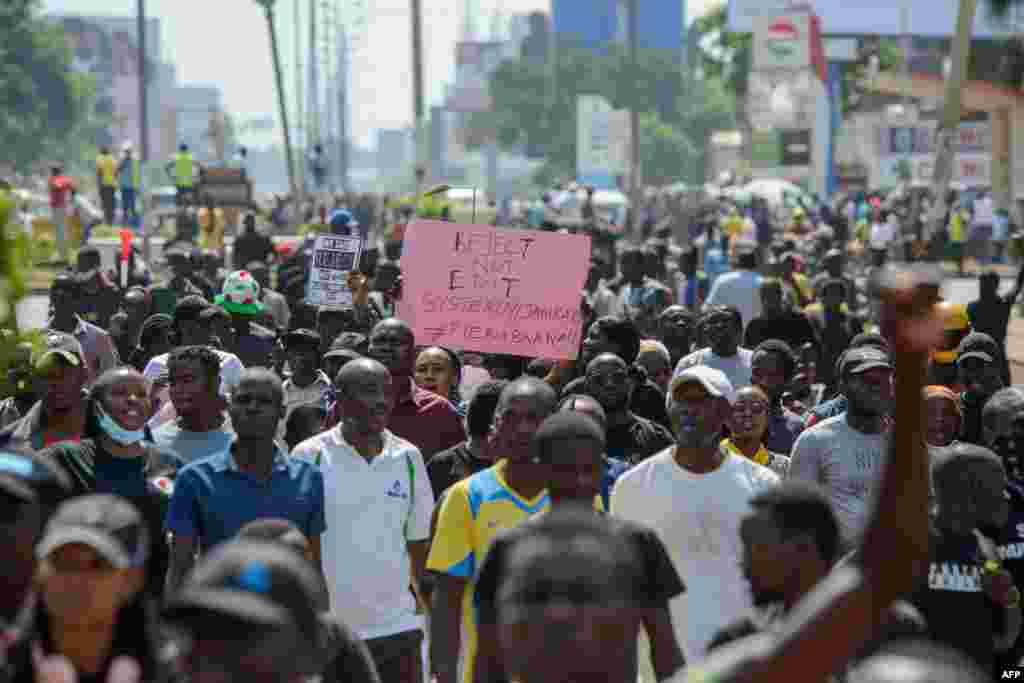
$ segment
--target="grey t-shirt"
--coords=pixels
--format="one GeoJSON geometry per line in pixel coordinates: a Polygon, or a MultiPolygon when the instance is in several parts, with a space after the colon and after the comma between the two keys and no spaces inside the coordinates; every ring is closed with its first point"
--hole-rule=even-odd
{"type": "Polygon", "coordinates": [[[216,429],[204,432],[196,432],[185,430],[179,427],[177,420],[162,424],[152,432],[153,440],[156,445],[176,456],[187,464],[217,454],[229,448],[235,435],[229,419],[225,417],[223,424],[216,429]]]}
{"type": "Polygon", "coordinates": [[[734,356],[724,357],[714,353],[709,346],[694,352],[680,359],[675,369],[674,375],[690,367],[703,365],[719,370],[728,377],[734,388],[738,390],[751,384],[751,364],[753,354],[751,350],[740,347],[734,356]]]}
{"type": "Polygon", "coordinates": [[[851,547],[859,541],[868,520],[871,498],[878,479],[887,438],[886,434],[866,434],[849,427],[845,413],[826,420],[803,432],[798,438],[793,449],[788,478],[813,482],[820,485],[826,490],[838,519],[844,547],[851,547]]]}

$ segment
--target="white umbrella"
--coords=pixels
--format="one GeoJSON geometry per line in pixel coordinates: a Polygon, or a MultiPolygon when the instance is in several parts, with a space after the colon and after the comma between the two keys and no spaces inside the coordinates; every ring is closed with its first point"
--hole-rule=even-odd
{"type": "Polygon", "coordinates": [[[743,188],[749,194],[760,197],[775,205],[785,205],[799,198],[810,204],[810,198],[802,188],[786,180],[774,179],[759,179],[751,182],[743,188]]]}

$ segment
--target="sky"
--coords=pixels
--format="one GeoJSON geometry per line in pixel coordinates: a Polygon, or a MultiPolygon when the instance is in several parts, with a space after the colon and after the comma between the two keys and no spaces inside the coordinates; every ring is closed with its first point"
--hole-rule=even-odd
{"type": "MultiPolygon", "coordinates": [[[[176,62],[178,83],[218,85],[222,90],[226,111],[241,119],[269,115],[279,119],[269,38],[264,13],[254,0],[145,0],[147,15],[160,18],[163,60],[176,62]]],[[[363,19],[365,28],[353,37],[350,77],[350,136],[360,145],[373,146],[375,129],[403,127],[411,124],[412,114],[409,0],[315,0],[319,5],[346,7],[352,20],[363,19]]],[[[462,35],[464,0],[426,0],[422,2],[424,33],[424,69],[428,106],[444,97],[444,83],[452,81],[454,70],[454,44],[462,35]]],[[[278,0],[274,11],[290,116],[294,116],[295,50],[295,7],[299,0],[278,0]]],[[[137,0],[42,0],[45,11],[52,13],[135,16],[137,0]]],[[[475,0],[483,20],[497,10],[510,14],[550,9],[550,0],[475,0]]],[[[722,0],[689,0],[690,18],[722,0]]],[[[302,46],[307,44],[309,0],[301,0],[302,46]]],[[[265,141],[250,137],[250,145],[265,141]]]]}

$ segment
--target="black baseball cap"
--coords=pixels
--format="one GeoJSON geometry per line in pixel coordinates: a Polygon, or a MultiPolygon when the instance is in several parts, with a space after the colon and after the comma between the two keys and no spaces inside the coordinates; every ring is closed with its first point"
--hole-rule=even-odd
{"type": "Polygon", "coordinates": [[[178,300],[174,308],[173,317],[173,322],[200,320],[203,312],[213,305],[209,302],[199,295],[188,295],[178,300]]]}
{"type": "Polygon", "coordinates": [[[54,331],[48,331],[44,333],[43,342],[44,348],[36,354],[33,360],[33,366],[38,370],[46,370],[54,358],[59,357],[73,367],[79,367],[85,364],[83,349],[77,339],[72,335],[66,333],[54,331]]]}
{"type": "Polygon", "coordinates": [[[321,339],[320,335],[316,331],[306,328],[299,328],[288,332],[283,338],[283,342],[286,349],[301,346],[312,346],[316,348],[320,348],[321,339]]]}
{"type": "Polygon", "coordinates": [[[52,280],[50,288],[51,293],[59,291],[72,292],[78,292],[81,288],[80,283],[73,273],[69,272],[62,272],[55,275],[52,280]]]}
{"type": "Polygon", "coordinates": [[[117,569],[139,568],[144,566],[149,554],[149,541],[146,523],[138,509],[125,499],[109,494],[92,494],[71,499],[60,505],[48,522],[42,538],[36,549],[37,558],[43,559],[59,548],[71,544],[84,544],[93,549],[117,569]]]}
{"type": "Polygon", "coordinates": [[[282,544],[259,540],[239,539],[224,543],[216,548],[196,566],[179,592],[167,602],[162,615],[168,620],[188,628],[189,623],[200,625],[210,615],[218,615],[260,631],[269,630],[294,637],[299,649],[295,656],[306,661],[302,669],[322,670],[322,633],[316,607],[323,597],[323,585],[318,575],[305,559],[282,544]]]}
{"type": "Polygon", "coordinates": [[[972,332],[965,337],[960,343],[957,350],[958,358],[958,362],[962,361],[968,358],[978,358],[988,363],[993,363],[1000,355],[1000,347],[990,335],[979,332],[972,332]]]}
{"type": "Polygon", "coordinates": [[[840,361],[840,374],[844,376],[860,374],[872,369],[881,368],[892,370],[893,366],[889,355],[878,348],[866,346],[848,349],[840,361]]]}
{"type": "Polygon", "coordinates": [[[85,245],[79,251],[76,258],[76,271],[90,276],[95,275],[96,271],[101,268],[102,260],[100,250],[95,245],[85,245]]]}

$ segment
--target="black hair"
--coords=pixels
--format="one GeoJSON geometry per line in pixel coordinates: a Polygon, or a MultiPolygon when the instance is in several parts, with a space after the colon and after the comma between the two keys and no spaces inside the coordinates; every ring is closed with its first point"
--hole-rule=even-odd
{"type": "Polygon", "coordinates": [[[552,359],[536,358],[529,363],[525,370],[525,374],[540,379],[544,379],[551,371],[555,363],[552,359]]]}
{"type": "Polygon", "coordinates": [[[284,396],[282,382],[281,378],[274,372],[264,367],[249,367],[242,370],[239,382],[239,388],[243,382],[258,382],[270,384],[283,406],[284,396]]]}
{"type": "Polygon", "coordinates": [[[991,680],[990,675],[980,669],[974,661],[961,652],[930,640],[902,638],[888,643],[869,657],[860,661],[847,673],[846,680],[850,683],[981,683],[991,680]],[[893,668],[884,665],[889,657],[914,662],[920,666],[917,670],[908,670],[904,667],[893,668]]]}
{"type": "Polygon", "coordinates": [[[146,318],[142,325],[139,335],[139,346],[144,349],[148,347],[152,342],[152,338],[161,330],[168,331],[173,328],[173,321],[171,317],[165,314],[153,314],[146,318]]]}
{"type": "Polygon", "coordinates": [[[454,380],[449,391],[449,395],[445,397],[454,405],[458,406],[461,402],[460,384],[462,379],[462,361],[458,354],[453,350],[447,347],[435,345],[424,347],[417,352],[416,357],[418,358],[419,354],[429,349],[438,349],[445,353],[449,360],[454,376],[454,380]]]}
{"type": "MultiPolygon", "coordinates": [[[[318,311],[318,307],[302,299],[294,304],[291,310],[291,316],[289,322],[289,329],[291,330],[303,328],[312,329],[316,327],[318,311]]],[[[304,287],[303,283],[299,282],[297,286],[304,287]]]]}
{"type": "Polygon", "coordinates": [[[752,508],[768,512],[785,535],[790,536],[807,533],[812,536],[821,558],[831,566],[838,558],[840,543],[839,525],[835,513],[827,495],[819,486],[806,482],[789,480],[761,492],[750,499],[749,503],[752,508]]]}
{"type": "Polygon", "coordinates": [[[83,424],[83,438],[95,439],[104,433],[99,424],[99,417],[98,408],[107,411],[105,403],[108,391],[123,377],[142,378],[147,384],[151,383],[141,373],[129,366],[120,366],[106,371],[97,379],[89,390],[83,424]]]}
{"type": "Polygon", "coordinates": [[[510,382],[504,380],[490,380],[478,386],[468,404],[466,414],[466,422],[468,436],[485,437],[490,431],[495,413],[501,393],[510,382]]]}
{"type": "Polygon", "coordinates": [[[982,425],[985,430],[994,430],[998,427],[998,423],[1008,414],[1015,414],[1024,415],[1024,386],[1014,385],[999,390],[988,399],[982,410],[982,425]]]}
{"type": "Polygon", "coordinates": [[[752,270],[757,268],[757,256],[756,252],[751,250],[752,251],[745,251],[740,253],[737,258],[737,264],[740,268],[752,270]]]}
{"type": "Polygon", "coordinates": [[[741,334],[744,326],[742,314],[735,306],[712,305],[707,307],[701,315],[698,321],[698,325],[703,326],[707,324],[712,318],[722,315],[729,315],[732,319],[734,324],[741,334]]]}
{"type": "Polygon", "coordinates": [[[605,316],[596,320],[593,324],[597,331],[607,336],[610,342],[619,349],[617,354],[629,365],[634,362],[639,352],[640,342],[640,334],[634,322],[626,318],[614,316],[605,316]]]}
{"type": "Polygon", "coordinates": [[[539,379],[532,377],[521,377],[508,383],[501,392],[496,409],[496,413],[506,406],[511,397],[515,394],[527,390],[543,398],[547,401],[549,407],[552,411],[557,402],[557,395],[554,389],[547,383],[539,379]]]}
{"type": "Polygon", "coordinates": [[[1004,467],[999,456],[987,448],[974,444],[958,441],[946,447],[931,449],[931,478],[935,495],[940,496],[942,491],[965,490],[965,485],[976,465],[985,465],[1000,469],[1004,467]]]}
{"type": "Polygon", "coordinates": [[[266,518],[253,521],[243,526],[236,534],[236,538],[275,543],[301,554],[305,553],[308,548],[309,540],[297,526],[288,520],[277,518],[266,518]],[[286,540],[290,537],[298,542],[301,538],[302,544],[286,540]]]}
{"type": "Polygon", "coordinates": [[[604,429],[592,418],[576,411],[556,412],[545,419],[532,438],[531,447],[532,457],[535,464],[550,464],[555,452],[565,452],[565,441],[573,439],[582,439],[590,441],[596,446],[596,458],[601,460],[605,447],[604,429]]]}
{"type": "Polygon", "coordinates": [[[862,332],[854,336],[847,348],[849,349],[867,346],[874,347],[889,353],[891,349],[888,342],[881,334],[866,332],[862,332]]]}
{"type": "Polygon", "coordinates": [[[198,363],[209,384],[214,384],[220,373],[220,359],[211,347],[205,346],[188,346],[177,348],[170,352],[167,362],[168,372],[173,365],[193,362],[198,363]]]}
{"type": "Polygon", "coordinates": [[[322,423],[326,416],[326,411],[324,407],[318,403],[304,403],[293,408],[289,414],[285,422],[285,429],[284,440],[289,447],[293,448],[303,440],[300,436],[299,432],[302,426],[309,423],[306,421],[314,421],[318,420],[322,423]]]}
{"type": "Polygon", "coordinates": [[[185,321],[194,321],[199,319],[203,311],[210,307],[210,303],[200,296],[196,295],[188,295],[177,301],[172,317],[175,327],[185,321]]]}
{"type": "Polygon", "coordinates": [[[751,359],[760,352],[771,353],[781,360],[785,381],[789,382],[795,374],[797,365],[797,359],[791,347],[784,341],[777,339],[769,339],[762,342],[756,346],[752,353],[751,359]]]}

